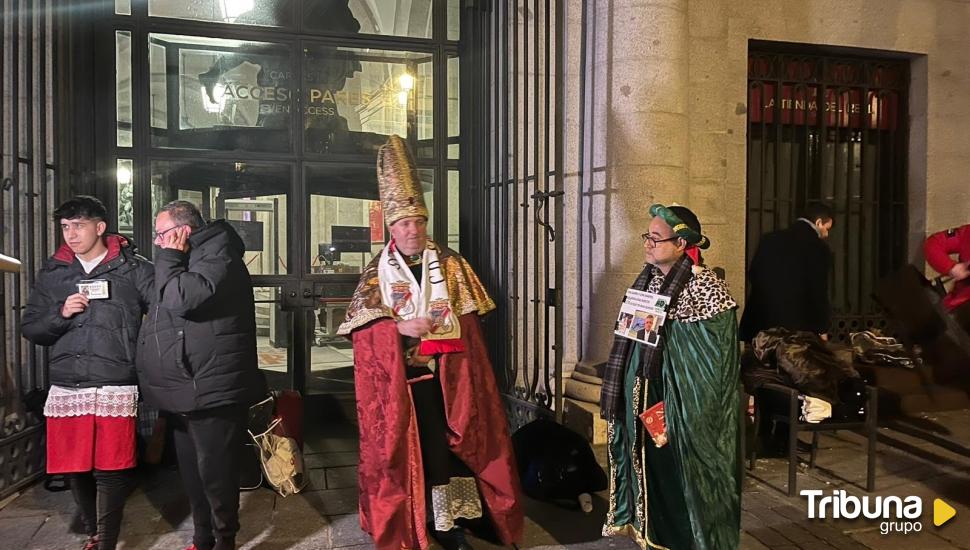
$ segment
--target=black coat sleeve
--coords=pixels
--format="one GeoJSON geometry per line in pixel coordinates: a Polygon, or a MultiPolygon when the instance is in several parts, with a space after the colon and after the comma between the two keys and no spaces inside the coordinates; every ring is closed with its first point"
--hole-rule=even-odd
{"type": "Polygon", "coordinates": [[[763,286],[771,283],[766,281],[763,272],[767,264],[766,251],[770,246],[770,235],[763,237],[756,250],[746,274],[749,289],[740,322],[739,329],[739,338],[743,341],[750,341],[763,327],[761,298],[758,293],[766,290],[763,286]]]}
{"type": "Polygon", "coordinates": [[[154,291],[155,269],[154,265],[144,258],[140,258],[140,264],[135,274],[135,283],[139,296],[139,304],[142,315],[147,314],[149,308],[154,298],[154,291]]]}
{"type": "Polygon", "coordinates": [[[31,342],[38,345],[47,346],[55,344],[60,337],[69,330],[71,323],[70,319],[65,319],[60,313],[63,303],[52,296],[49,290],[50,283],[44,273],[39,273],[33,291],[29,297],[21,323],[22,334],[31,342]]]}
{"type": "Polygon", "coordinates": [[[160,304],[174,313],[184,317],[201,307],[214,296],[221,284],[226,280],[231,259],[226,254],[207,254],[194,262],[192,271],[189,271],[189,254],[173,249],[160,249],[155,259],[155,282],[160,304]]]}
{"type": "Polygon", "coordinates": [[[824,243],[819,242],[812,264],[814,268],[808,283],[808,294],[810,298],[809,319],[807,319],[811,326],[813,331],[818,334],[827,333],[830,327],[831,309],[829,290],[830,273],[832,268],[831,252],[824,243]]]}

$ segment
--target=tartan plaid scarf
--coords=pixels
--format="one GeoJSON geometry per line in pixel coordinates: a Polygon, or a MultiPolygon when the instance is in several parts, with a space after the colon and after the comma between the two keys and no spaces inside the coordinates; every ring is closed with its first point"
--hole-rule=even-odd
{"type": "MultiPolygon", "coordinates": [[[[600,401],[601,417],[607,420],[613,420],[622,413],[623,401],[623,381],[631,346],[637,342],[622,336],[614,335],[614,340],[604,373],[600,401]]],[[[668,313],[672,310],[680,294],[692,276],[692,260],[685,254],[681,259],[677,261],[663,280],[659,293],[670,296],[671,302],[668,308],[668,313]]],[[[665,327],[672,320],[669,316],[659,330],[660,338],[657,347],[645,345],[641,347],[641,360],[639,376],[644,377],[648,374],[652,376],[659,374],[662,365],[665,327]]],[[[655,274],[654,266],[648,264],[639,275],[631,288],[638,290],[645,291],[655,274]]]]}

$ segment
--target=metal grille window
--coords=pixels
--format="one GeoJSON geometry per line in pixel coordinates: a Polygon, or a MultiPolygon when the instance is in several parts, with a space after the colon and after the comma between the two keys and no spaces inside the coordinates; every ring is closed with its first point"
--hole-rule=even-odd
{"type": "Polygon", "coordinates": [[[557,232],[562,222],[563,101],[564,2],[549,0],[507,0],[481,4],[481,11],[469,11],[472,42],[481,45],[474,61],[473,89],[466,88],[469,99],[463,106],[462,120],[473,120],[471,127],[488,129],[469,137],[470,156],[462,152],[466,173],[487,175],[482,186],[475,177],[461,196],[462,212],[471,212],[461,229],[462,248],[475,264],[499,306],[498,314],[486,318],[491,356],[496,367],[501,390],[506,396],[512,425],[520,425],[539,414],[561,411],[562,381],[562,307],[560,300],[563,278],[562,241],[557,232]]]}
{"type": "Polygon", "coordinates": [[[0,325],[3,334],[0,340],[0,358],[3,368],[0,381],[0,500],[44,473],[43,427],[39,415],[26,411],[23,398],[30,390],[46,387],[43,352],[22,339],[20,328],[21,315],[36,272],[50,252],[53,226],[48,220],[55,198],[55,181],[53,139],[55,109],[53,102],[54,46],[53,1],[5,0],[2,4],[2,53],[0,61],[2,107],[0,111],[0,213],[0,253],[21,259],[23,265],[21,274],[3,274],[0,285],[0,325]]]}
{"type": "Polygon", "coordinates": [[[906,262],[907,204],[906,173],[908,61],[778,53],[753,47],[749,59],[748,93],[747,257],[750,262],[762,234],[791,225],[806,202],[825,201],[835,208],[835,224],[828,242],[834,254],[832,293],[833,324],[829,333],[838,340],[847,338],[848,333],[873,327],[885,328],[886,323],[872,297],[878,280],[906,262]]]}

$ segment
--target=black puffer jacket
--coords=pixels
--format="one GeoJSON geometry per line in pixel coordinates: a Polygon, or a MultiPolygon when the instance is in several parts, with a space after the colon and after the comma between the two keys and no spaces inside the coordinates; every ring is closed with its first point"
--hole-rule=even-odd
{"type": "Polygon", "coordinates": [[[163,410],[180,413],[207,409],[227,405],[251,405],[266,394],[265,381],[258,369],[253,294],[250,276],[243,260],[244,244],[233,228],[223,220],[216,220],[192,232],[188,241],[190,248],[188,253],[170,249],[158,249],[155,261],[156,294],[140,334],[137,366],[142,392],[149,403],[163,410]]]}
{"type": "Polygon", "coordinates": [[[86,274],[70,248],[65,244],[51,257],[39,273],[22,319],[22,334],[34,344],[50,346],[49,372],[50,382],[55,385],[70,387],[96,387],[106,385],[129,385],[137,382],[134,364],[139,327],[152,297],[154,272],[151,262],[136,254],[128,238],[118,235],[108,235],[104,238],[109,250],[105,258],[90,274],[86,274]],[[60,311],[66,299],[78,292],[77,283],[86,279],[103,279],[108,281],[110,298],[91,301],[84,311],[68,319],[62,318],[60,311]]]}

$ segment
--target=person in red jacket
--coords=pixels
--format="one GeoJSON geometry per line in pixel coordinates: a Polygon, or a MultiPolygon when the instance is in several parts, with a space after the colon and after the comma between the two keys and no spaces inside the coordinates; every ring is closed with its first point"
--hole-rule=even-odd
{"type": "Polygon", "coordinates": [[[924,251],[927,262],[935,270],[943,275],[947,275],[953,278],[954,285],[950,292],[944,297],[943,303],[947,310],[953,313],[962,326],[970,331],[970,224],[950,229],[932,234],[926,241],[924,245],[924,251]],[[957,261],[952,258],[953,254],[957,254],[957,261]]]}

